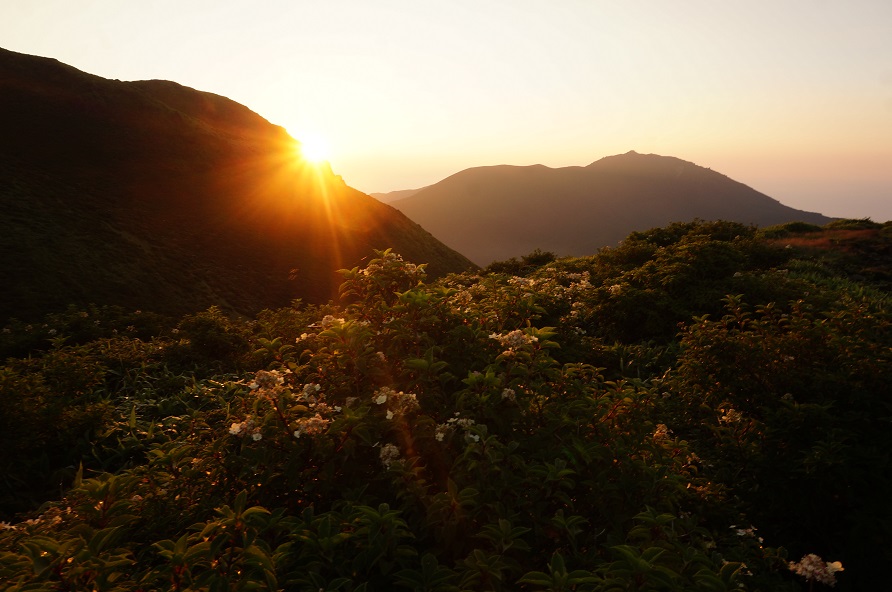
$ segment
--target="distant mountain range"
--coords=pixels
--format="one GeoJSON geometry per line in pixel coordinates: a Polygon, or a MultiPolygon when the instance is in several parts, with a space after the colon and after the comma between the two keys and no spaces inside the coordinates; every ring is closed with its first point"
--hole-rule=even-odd
{"type": "Polygon", "coordinates": [[[370,193],[371,196],[384,203],[391,203],[398,200],[407,198],[412,196],[425,188],[400,190],[382,193],[370,193]]]}
{"type": "Polygon", "coordinates": [[[526,166],[490,166],[467,169],[390,203],[445,243],[481,265],[527,254],[538,248],[561,256],[594,254],[600,248],[617,244],[630,233],[681,221],[721,219],[762,226],[798,221],[821,225],[833,220],[820,214],[793,209],[745,185],[716,172],[676,158],[632,152],[603,158],[585,167],[550,168],[542,165],[526,166]]]}
{"type": "Polygon", "coordinates": [[[296,298],[318,303],[333,297],[341,280],[335,270],[357,265],[375,249],[393,248],[409,260],[428,263],[432,276],[475,267],[470,261],[447,247],[401,213],[352,188],[326,166],[312,166],[298,157],[298,143],[283,130],[230,99],[165,81],[120,82],[88,74],[54,60],[0,50],[0,284],[0,321],[11,316],[27,319],[74,304],[111,304],[177,314],[201,310],[215,304],[234,312],[250,314],[262,308],[284,305],[296,298]]]}

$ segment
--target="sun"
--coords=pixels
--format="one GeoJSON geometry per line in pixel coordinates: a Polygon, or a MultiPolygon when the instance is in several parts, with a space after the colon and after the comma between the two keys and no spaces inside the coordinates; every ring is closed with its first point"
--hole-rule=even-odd
{"type": "Polygon", "coordinates": [[[328,160],[330,156],[330,147],[326,139],[320,135],[311,133],[300,134],[298,138],[299,143],[298,148],[299,153],[302,158],[310,163],[317,164],[328,160]]]}

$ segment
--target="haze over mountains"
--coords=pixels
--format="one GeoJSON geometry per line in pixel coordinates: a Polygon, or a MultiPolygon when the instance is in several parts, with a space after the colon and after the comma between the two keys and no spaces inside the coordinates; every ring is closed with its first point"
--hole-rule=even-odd
{"type": "Polygon", "coordinates": [[[398,200],[408,198],[425,188],[419,188],[417,189],[398,190],[394,191],[381,193],[370,193],[371,196],[384,203],[391,203],[398,200]]]}
{"type": "Polygon", "coordinates": [[[425,188],[409,191],[409,196],[389,202],[445,243],[481,265],[527,254],[538,248],[563,256],[591,255],[604,246],[615,245],[630,233],[680,221],[721,219],[762,226],[798,221],[822,225],[832,220],[820,214],[793,209],[745,185],[716,172],[676,158],[632,152],[603,158],[585,167],[550,168],[543,165],[523,166],[500,165],[467,169],[425,188]]]}
{"type": "Polygon", "coordinates": [[[262,308],[285,305],[295,298],[321,303],[334,296],[341,279],[334,270],[357,265],[374,250],[391,247],[412,261],[427,262],[432,276],[474,267],[467,259],[446,247],[401,213],[346,185],[325,166],[314,166],[296,157],[298,144],[284,130],[229,99],[166,81],[119,82],[91,75],[51,59],[0,50],[0,282],[0,318],[29,318],[73,304],[110,304],[180,314],[219,305],[231,311],[249,314],[262,308]]]}

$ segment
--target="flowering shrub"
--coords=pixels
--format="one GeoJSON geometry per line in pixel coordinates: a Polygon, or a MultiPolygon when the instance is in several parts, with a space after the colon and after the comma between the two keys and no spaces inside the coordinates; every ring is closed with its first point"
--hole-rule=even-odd
{"type": "Polygon", "coordinates": [[[9,589],[190,590],[773,590],[815,585],[872,586],[871,565],[882,565],[890,526],[882,520],[891,486],[881,468],[890,443],[882,418],[889,415],[882,393],[889,380],[890,317],[884,300],[845,284],[827,285],[764,267],[780,261],[764,253],[745,226],[693,224],[638,234],[621,247],[589,258],[558,260],[546,256],[519,271],[529,275],[465,274],[426,284],[423,269],[386,250],[362,267],[344,271],[343,302],[266,311],[250,324],[222,318],[218,310],[198,314],[152,342],[125,337],[54,348],[29,360],[9,360],[0,374],[0,421],[24,426],[12,442],[22,461],[7,460],[0,519],[0,578],[9,589]],[[27,430],[39,431],[47,446],[69,445],[52,467],[73,467],[23,495],[12,484],[38,479],[27,430]],[[744,296],[722,297],[748,285],[759,298],[773,285],[785,299],[748,307],[744,296]],[[636,306],[654,310],[655,335],[631,326],[636,306]],[[202,340],[221,354],[218,360],[202,358],[202,340]],[[69,418],[83,433],[56,429],[69,418]],[[679,305],[694,291],[698,304],[679,305]],[[841,561],[824,563],[811,550],[841,561]],[[683,263],[690,256],[710,271],[683,263]]]}

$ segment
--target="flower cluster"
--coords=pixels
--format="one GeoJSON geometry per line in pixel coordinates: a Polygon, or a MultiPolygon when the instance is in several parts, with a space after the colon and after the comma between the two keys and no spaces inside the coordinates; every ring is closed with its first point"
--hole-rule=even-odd
{"type": "Polygon", "coordinates": [[[736,535],[742,537],[748,537],[756,539],[760,544],[764,542],[763,538],[756,535],[757,528],[751,525],[749,528],[740,528],[735,525],[730,526],[735,532],[736,535]]]}
{"type": "Polygon", "coordinates": [[[387,419],[393,419],[394,415],[405,415],[419,409],[419,405],[416,395],[411,393],[398,392],[388,387],[382,387],[373,394],[373,400],[376,405],[387,405],[387,410],[386,415],[387,419]]]}
{"type": "Polygon", "coordinates": [[[381,258],[373,260],[364,268],[358,272],[364,276],[369,277],[374,276],[389,269],[393,269],[398,268],[407,276],[419,281],[423,280],[426,274],[424,270],[424,266],[406,262],[401,255],[389,251],[382,254],[381,258]]]}
{"type": "Polygon", "coordinates": [[[398,447],[392,443],[388,443],[382,447],[379,456],[383,466],[386,468],[390,468],[393,463],[400,460],[400,451],[398,447]]]}
{"type": "Polygon", "coordinates": [[[301,393],[297,395],[297,399],[313,404],[317,402],[317,394],[321,389],[321,385],[314,383],[308,383],[303,386],[301,393]]]}
{"type": "Polygon", "coordinates": [[[566,274],[566,277],[572,281],[570,288],[578,290],[584,290],[592,287],[590,280],[590,274],[587,270],[579,273],[572,273],[566,274]]]}
{"type": "MultiPolygon", "coordinates": [[[[43,514],[35,518],[25,520],[17,524],[13,524],[6,522],[0,522],[0,532],[8,530],[14,531],[16,530],[44,525],[52,526],[62,522],[62,517],[57,514],[50,517],[49,515],[43,514]]],[[[69,515],[72,511],[70,507],[64,512],[69,515]]]]}
{"type": "Polygon", "coordinates": [[[341,406],[331,406],[325,402],[321,390],[321,385],[317,383],[306,383],[299,392],[295,393],[295,398],[306,405],[315,415],[299,418],[294,424],[295,429],[293,433],[295,438],[299,438],[303,435],[314,436],[324,433],[333,420],[329,417],[341,411],[341,406]]]}
{"type": "Polygon", "coordinates": [[[261,370],[255,373],[254,381],[253,381],[247,385],[253,390],[259,389],[264,390],[274,389],[284,384],[284,373],[276,370],[269,371],[261,370]]]}
{"type": "Polygon", "coordinates": [[[503,335],[497,333],[493,333],[489,335],[490,338],[498,341],[503,346],[509,349],[506,351],[512,351],[520,347],[534,343],[538,341],[537,337],[529,335],[518,329],[503,335]]]}
{"type": "Polygon", "coordinates": [[[273,370],[269,371],[265,370],[260,370],[256,372],[253,380],[246,385],[254,392],[255,396],[275,400],[285,391],[285,375],[292,372],[286,369],[285,371],[273,370]]]}
{"type": "Polygon", "coordinates": [[[536,280],[529,278],[518,276],[512,276],[508,281],[509,284],[516,286],[528,288],[533,288],[536,284],[536,280]]]}
{"type": "Polygon", "coordinates": [[[815,554],[807,554],[798,562],[789,562],[789,569],[798,575],[804,576],[808,582],[814,581],[831,586],[835,586],[836,580],[835,572],[845,571],[840,561],[832,562],[824,562],[821,557],[815,554]]]}
{"type": "Polygon", "coordinates": [[[345,319],[340,317],[335,317],[332,315],[325,315],[321,321],[319,322],[318,326],[324,330],[334,326],[339,326],[345,324],[345,319]]]}
{"type": "Polygon", "coordinates": [[[323,433],[331,422],[331,420],[323,417],[318,412],[313,416],[299,419],[296,423],[296,429],[294,432],[294,437],[298,439],[302,435],[314,436],[323,433]]]}
{"type": "Polygon", "coordinates": [[[234,436],[243,437],[250,434],[251,439],[254,441],[258,441],[262,439],[262,435],[259,427],[255,425],[254,421],[249,415],[243,422],[233,422],[229,429],[229,433],[234,436]]]}
{"type": "Polygon", "coordinates": [[[519,276],[513,276],[508,281],[509,284],[526,290],[523,294],[523,298],[530,298],[534,296],[537,282],[533,279],[519,276]]]}
{"type": "Polygon", "coordinates": [[[479,434],[474,434],[470,431],[476,422],[470,418],[463,418],[459,417],[459,412],[456,412],[456,416],[451,418],[445,423],[437,425],[435,432],[435,438],[439,441],[443,441],[446,435],[458,428],[463,429],[466,441],[472,441],[477,442],[480,438],[479,434]]]}
{"type": "Polygon", "coordinates": [[[470,305],[473,303],[473,294],[467,290],[463,289],[457,291],[450,296],[449,300],[452,307],[452,311],[456,313],[470,313],[471,311],[470,305]]]}
{"type": "Polygon", "coordinates": [[[516,393],[513,389],[509,388],[504,388],[501,394],[502,399],[514,402],[516,401],[516,393]]]}

